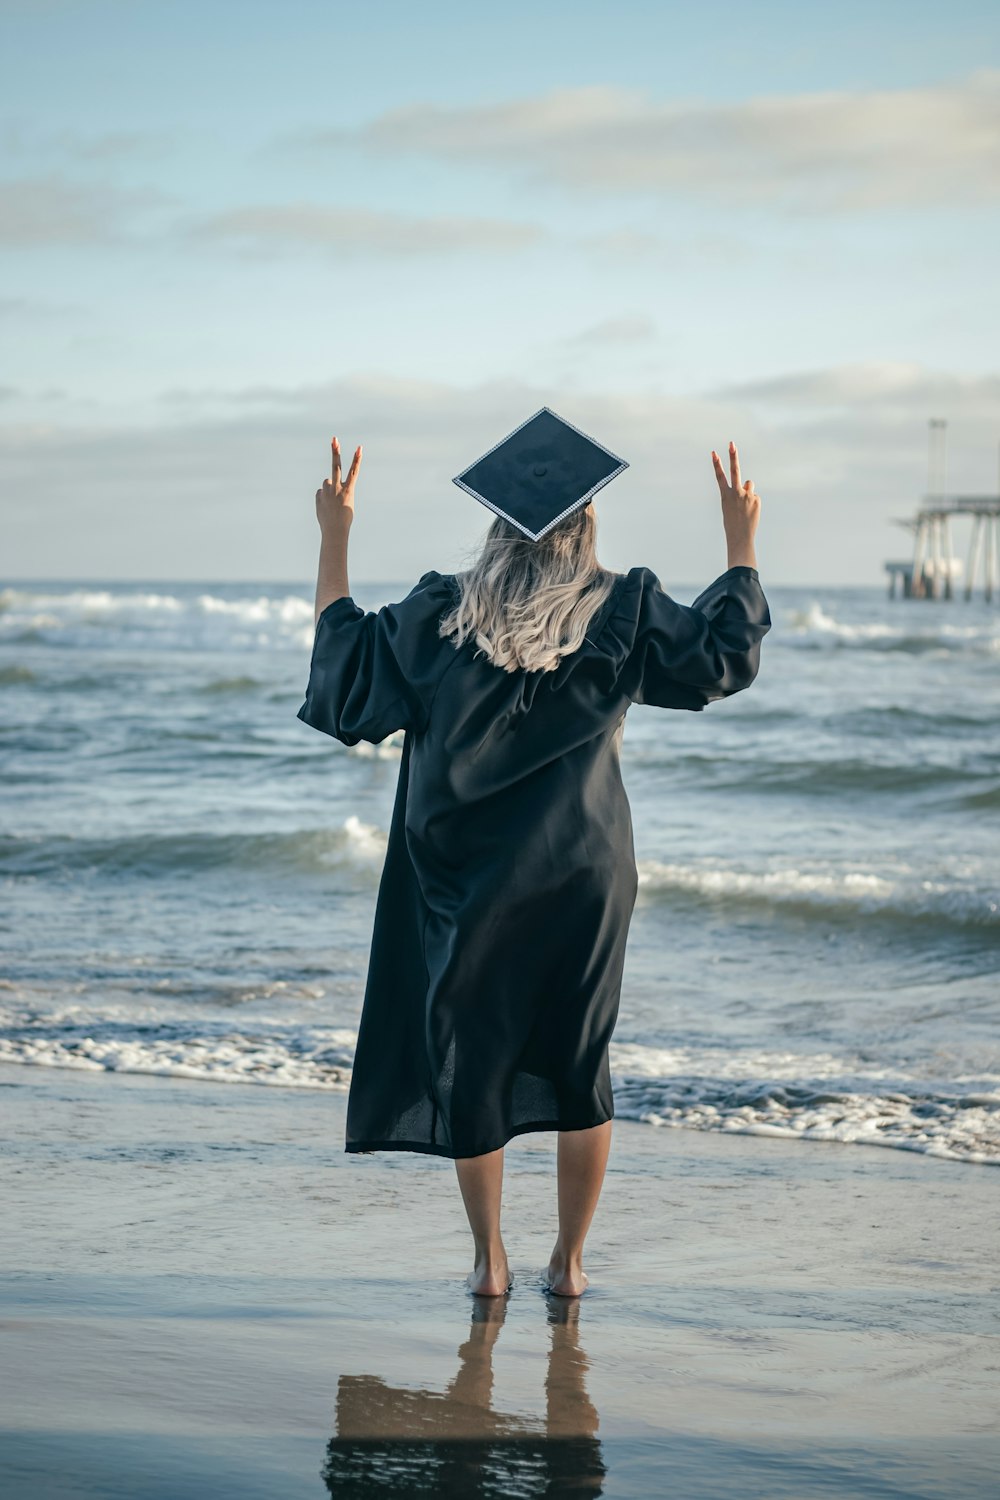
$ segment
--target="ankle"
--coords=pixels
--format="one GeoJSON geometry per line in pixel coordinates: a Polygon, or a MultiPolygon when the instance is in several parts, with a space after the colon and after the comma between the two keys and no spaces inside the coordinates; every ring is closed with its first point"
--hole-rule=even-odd
{"type": "Polygon", "coordinates": [[[477,1264],[482,1263],[498,1264],[507,1258],[502,1239],[498,1238],[486,1241],[474,1240],[475,1259],[477,1264]]]}
{"type": "Polygon", "coordinates": [[[557,1239],[551,1258],[552,1261],[557,1261],[568,1269],[580,1269],[582,1265],[583,1251],[583,1245],[565,1246],[557,1239]]]}

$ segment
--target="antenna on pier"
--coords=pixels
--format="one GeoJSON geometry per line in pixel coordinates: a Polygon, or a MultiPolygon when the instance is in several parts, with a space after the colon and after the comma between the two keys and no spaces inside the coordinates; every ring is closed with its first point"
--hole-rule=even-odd
{"type": "Polygon", "coordinates": [[[947,420],[939,418],[930,418],[928,424],[928,497],[939,499],[946,493],[947,471],[947,420]]]}

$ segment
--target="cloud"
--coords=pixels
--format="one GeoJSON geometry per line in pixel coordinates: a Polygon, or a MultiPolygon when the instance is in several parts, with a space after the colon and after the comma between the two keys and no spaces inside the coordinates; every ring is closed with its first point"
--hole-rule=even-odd
{"type": "Polygon", "coordinates": [[[571,347],[586,346],[606,347],[624,343],[630,345],[656,336],[656,326],[653,320],[646,316],[623,316],[603,320],[565,339],[563,343],[571,347]]]}
{"type": "Polygon", "coordinates": [[[627,262],[652,266],[662,265],[670,261],[676,253],[677,245],[665,236],[627,229],[619,229],[580,237],[579,244],[608,266],[612,266],[627,262]]]}
{"type": "Polygon", "coordinates": [[[901,553],[895,517],[912,510],[926,480],[926,424],[929,414],[949,419],[952,486],[970,494],[994,488],[997,377],[954,376],[913,366],[854,365],[679,397],[497,380],[468,389],[420,379],[392,379],[375,372],[288,391],[260,386],[165,392],[168,421],[0,421],[0,549],[8,576],[309,578],[315,567],[314,492],[327,467],[330,437],[337,432],[346,450],[364,441],[365,456],[352,544],[352,579],[414,579],[428,567],[462,567],[492,519],[449,482],[467,463],[545,403],[630,460],[630,470],[600,499],[601,556],[614,568],[648,561],[666,582],[707,580],[724,566],[725,553],[710,449],[723,452],[730,436],[739,444],[744,477],[753,479],[764,500],[758,550],[765,576],[776,582],[881,582],[883,559],[901,553]]]}
{"type": "Polygon", "coordinates": [[[0,296],[0,319],[39,321],[57,318],[61,320],[69,316],[77,316],[88,310],[81,304],[56,300],[31,298],[22,296],[0,296]]]}
{"type": "Polygon", "coordinates": [[[727,385],[716,387],[716,394],[723,399],[748,402],[787,412],[799,411],[807,417],[839,411],[849,415],[872,410],[884,422],[894,413],[909,421],[916,411],[923,411],[925,421],[940,411],[959,411],[967,417],[978,414],[991,432],[996,420],[990,413],[1000,400],[1000,375],[965,376],[929,371],[916,362],[875,360],[727,385]]]}
{"type": "Polygon", "coordinates": [[[710,259],[727,265],[740,257],[740,249],[723,238],[676,241],[661,235],[623,229],[583,235],[549,229],[537,223],[456,215],[411,215],[389,210],[343,209],[300,201],[292,204],[246,205],[177,226],[171,237],[189,244],[216,244],[246,259],[271,260],[286,252],[314,251],[339,259],[378,257],[403,260],[434,259],[455,254],[518,254],[539,246],[562,251],[584,250],[609,267],[619,268],[625,262],[660,267],[687,262],[693,252],[702,263],[710,259]]]}
{"type": "Polygon", "coordinates": [[[20,402],[22,404],[37,404],[57,402],[64,406],[72,403],[86,405],[97,405],[96,399],[87,397],[75,397],[66,387],[49,386],[30,391],[22,387],[5,384],[0,386],[0,400],[20,402]]]}
{"type": "Polygon", "coordinates": [[[917,389],[926,392],[929,379],[928,372],[916,362],[869,361],[843,365],[835,368],[793,373],[770,379],[736,383],[719,387],[718,394],[725,396],[754,396],[766,401],[775,399],[808,407],[864,405],[871,400],[903,394],[907,398],[917,389]]]}
{"type": "MultiPolygon", "coordinates": [[[[206,216],[191,214],[160,225],[150,234],[136,226],[136,217],[149,208],[176,205],[177,198],[153,188],[120,188],[108,183],[92,183],[54,173],[0,182],[0,247],[14,249],[50,246],[91,245],[160,250],[168,246],[198,247],[215,246],[246,260],[271,260],[290,252],[317,252],[343,261],[374,256],[395,260],[438,259],[460,253],[514,255],[542,246],[579,246],[616,266],[627,260],[663,265],[675,249],[669,240],[656,235],[620,230],[582,237],[551,231],[534,222],[475,217],[465,214],[416,215],[387,210],[355,208],[349,211],[309,202],[243,205],[206,216]]],[[[29,312],[26,299],[1,298],[0,316],[29,312]]]]}
{"type": "Polygon", "coordinates": [[[0,123],[0,151],[6,159],[21,157],[37,163],[41,157],[52,156],[80,163],[127,161],[161,155],[173,144],[173,136],[165,130],[130,129],[90,133],[78,127],[53,129],[39,126],[35,123],[13,120],[0,123]]]}
{"type": "Polygon", "coordinates": [[[171,138],[168,133],[139,130],[116,130],[89,137],[74,132],[64,131],[51,135],[51,146],[70,159],[82,162],[113,162],[148,158],[161,155],[170,148],[171,138]]]}
{"type": "Polygon", "coordinates": [[[125,227],[125,220],[136,211],[167,201],[165,195],[154,189],[122,189],[106,183],[73,182],[60,174],[52,173],[45,176],[28,177],[0,182],[0,245],[9,249],[48,245],[110,244],[131,238],[125,227]]]}
{"type": "Polygon", "coordinates": [[[357,209],[346,211],[308,203],[249,206],[221,213],[189,226],[185,237],[193,241],[221,242],[260,258],[290,248],[316,249],[342,257],[375,254],[396,258],[435,257],[463,251],[510,253],[529,248],[547,238],[544,231],[536,225],[461,216],[414,216],[388,211],[357,209]]]}
{"type": "Polygon", "coordinates": [[[600,85],[556,90],[542,96],[494,104],[453,107],[416,103],[388,111],[358,128],[300,132],[281,137],[273,144],[296,152],[352,148],[386,158],[413,156],[509,170],[540,188],[554,184],[580,192],[637,193],[720,202],[731,207],[780,208],[799,214],[853,214],[892,208],[994,203],[1000,195],[1000,68],[982,68],[959,80],[911,88],[842,90],[758,97],[730,102],[653,100],[638,91],[600,85]]]}

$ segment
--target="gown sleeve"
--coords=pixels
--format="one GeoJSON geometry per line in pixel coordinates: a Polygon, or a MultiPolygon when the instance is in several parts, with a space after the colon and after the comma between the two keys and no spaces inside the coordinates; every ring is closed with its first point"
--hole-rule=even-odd
{"type": "Polygon", "coordinates": [[[656,574],[647,567],[632,568],[628,576],[624,617],[626,623],[626,654],[618,684],[632,702],[696,711],[748,687],[758,674],[761,640],[771,627],[770,611],[755,568],[739,564],[724,571],[688,606],[682,605],[664,591],[656,574]]]}
{"type": "Polygon", "coordinates": [[[298,719],[352,747],[362,739],[378,744],[395,730],[422,730],[426,725],[440,661],[436,626],[443,597],[444,576],[433,570],[423,576],[403,600],[366,613],[349,595],[336,599],[322,611],[317,622],[305,699],[297,714],[298,719]]]}

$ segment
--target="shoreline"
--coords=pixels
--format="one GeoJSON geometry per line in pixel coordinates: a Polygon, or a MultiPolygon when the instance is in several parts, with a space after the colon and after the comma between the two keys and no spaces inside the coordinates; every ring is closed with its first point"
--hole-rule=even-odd
{"type": "MultiPolygon", "coordinates": [[[[972,1083],[943,1092],[910,1077],[887,1078],[884,1073],[844,1081],[825,1057],[800,1060],[816,1069],[810,1077],[784,1078],[788,1057],[771,1058],[772,1074],[768,1078],[767,1059],[757,1056],[758,1072],[741,1071],[715,1050],[685,1059],[693,1071],[649,1072],[650,1048],[611,1041],[611,1058],[616,1120],[656,1130],[682,1130],[912,1152],[961,1165],[1000,1168],[997,1134],[999,1095],[972,1083]],[[719,1069],[715,1074],[700,1072],[698,1064],[719,1069]],[[857,1092],[868,1082],[869,1093],[857,1092]]],[[[147,1061],[138,1060],[136,1042],[74,1037],[71,1053],[52,1053],[52,1042],[0,1040],[0,1069],[13,1066],[168,1079],[227,1087],[234,1085],[315,1091],[347,1097],[347,1082],[332,1082],[325,1058],[317,1073],[308,1047],[296,1058],[285,1049],[281,1038],[274,1035],[237,1048],[231,1034],[190,1039],[199,1061],[178,1061],[184,1041],[156,1039],[147,1061]],[[229,1071],[237,1061],[246,1071],[229,1071]]],[[[327,1056],[332,1046],[340,1051],[343,1063],[333,1070],[339,1080],[350,1080],[351,1048],[346,1028],[316,1028],[325,1035],[313,1044],[327,1056]]],[[[449,1157],[448,1149],[425,1149],[421,1143],[374,1146],[362,1141],[346,1149],[359,1153],[394,1150],[449,1157]]],[[[514,1133],[538,1133],[552,1128],[537,1121],[514,1133]]],[[[662,1068],[670,1068],[671,1049],[658,1049],[662,1068]]]]}

